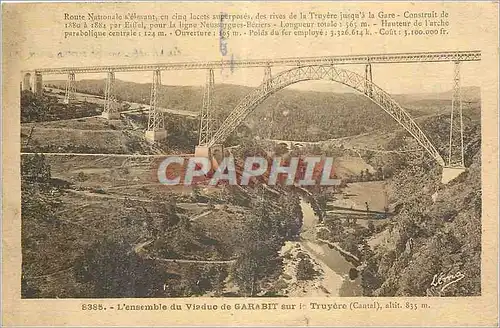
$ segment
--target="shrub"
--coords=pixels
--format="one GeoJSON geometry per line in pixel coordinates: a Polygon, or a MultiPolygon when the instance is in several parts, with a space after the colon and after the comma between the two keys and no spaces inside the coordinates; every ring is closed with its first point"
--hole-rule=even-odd
{"type": "Polygon", "coordinates": [[[310,280],[314,278],[318,273],[314,268],[314,267],[310,260],[308,259],[302,258],[297,265],[297,279],[300,280],[310,280]]]}

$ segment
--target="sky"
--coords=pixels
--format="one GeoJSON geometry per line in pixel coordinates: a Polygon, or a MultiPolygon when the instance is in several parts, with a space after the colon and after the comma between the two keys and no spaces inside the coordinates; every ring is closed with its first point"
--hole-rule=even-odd
{"type": "MultiPolygon", "coordinates": [[[[64,13],[85,14],[90,11],[105,13],[135,11],[139,13],[164,12],[172,13],[207,12],[215,13],[241,10],[236,3],[199,4],[185,3],[177,7],[162,3],[147,9],[139,4],[114,3],[105,9],[101,6],[86,5],[86,7],[56,4],[52,8],[46,3],[42,14],[39,7],[25,7],[22,12],[23,22],[19,32],[20,37],[15,41],[18,49],[15,55],[22,58],[22,69],[115,64],[132,64],[186,61],[202,61],[228,59],[252,59],[269,58],[403,52],[473,50],[485,48],[480,37],[481,31],[475,19],[480,16],[485,20],[489,12],[474,11],[467,7],[470,14],[456,19],[447,37],[434,37],[406,38],[377,36],[353,38],[256,37],[227,38],[227,56],[221,56],[219,38],[174,37],[152,38],[109,38],[103,39],[75,37],[67,39],[64,35],[64,13]]],[[[372,66],[374,82],[390,94],[444,92],[451,90],[453,78],[453,63],[430,63],[412,64],[376,64],[372,66]]],[[[263,68],[245,69],[215,71],[215,83],[222,83],[258,86],[263,80],[263,68]]],[[[369,3],[317,3],[309,5],[296,2],[293,11],[302,6],[306,10],[339,12],[353,10],[381,10],[386,5],[369,3]]],[[[201,71],[164,71],[162,75],[162,85],[204,85],[207,73],[201,71]]],[[[484,66],[477,62],[462,63],[462,86],[480,86],[484,66]]],[[[336,83],[324,82],[303,82],[289,87],[306,90],[341,92],[351,90],[336,83]]],[[[246,11],[252,13],[268,11],[290,14],[290,7],[275,3],[262,8],[262,4],[246,3],[246,11]]],[[[151,83],[152,72],[116,73],[116,79],[145,83],[151,83]]],[[[458,8],[459,4],[436,3],[427,5],[426,10],[447,10],[453,18],[453,8],[458,8]]],[[[363,74],[364,65],[350,65],[342,67],[363,74]]],[[[77,75],[75,79],[104,78],[104,74],[77,75]]],[[[391,4],[395,11],[416,5],[406,4],[391,4]]],[[[64,76],[45,76],[44,80],[64,79],[64,76]]],[[[275,67],[274,74],[285,68],[275,67]]]]}
{"type": "MultiPolygon", "coordinates": [[[[373,82],[389,93],[394,94],[405,94],[446,92],[452,89],[454,69],[453,63],[417,63],[395,64],[372,64],[373,82]]],[[[214,71],[215,80],[216,84],[224,83],[256,87],[261,83],[264,75],[264,68],[241,68],[232,72],[227,69],[214,71]]],[[[202,70],[195,71],[162,71],[162,85],[170,85],[203,86],[206,79],[206,72],[202,70]]],[[[287,88],[293,89],[340,93],[353,91],[354,90],[341,84],[328,81],[306,81],[291,85],[287,88]]],[[[478,74],[478,64],[474,62],[466,62],[461,64],[461,78],[463,87],[479,85],[478,74]]],[[[139,83],[152,83],[153,72],[116,72],[116,79],[139,83]]],[[[102,79],[106,77],[106,73],[96,73],[94,74],[76,74],[76,80],[89,79],[102,79]]],[[[364,75],[364,65],[344,65],[340,67],[364,75]]],[[[61,75],[46,75],[43,80],[64,80],[67,76],[61,75]]],[[[271,69],[274,74],[290,68],[276,67],[271,69]]]]}
{"type": "MultiPolygon", "coordinates": [[[[454,68],[452,63],[410,63],[406,64],[372,64],[373,82],[391,94],[413,93],[445,92],[452,89],[454,68]]],[[[264,68],[241,68],[232,72],[227,69],[214,71],[215,80],[216,84],[222,83],[252,86],[258,86],[262,81],[264,74],[264,68]]],[[[195,71],[162,71],[162,85],[179,85],[200,86],[204,85],[206,78],[206,72],[202,70],[195,71]]],[[[308,90],[327,92],[352,92],[353,90],[340,84],[327,81],[307,81],[295,84],[289,87],[293,89],[308,90]]],[[[466,62],[461,64],[462,87],[479,85],[477,74],[478,65],[474,62],[466,62]]],[[[152,83],[153,72],[116,72],[116,78],[120,80],[142,83],[152,83]]],[[[89,79],[101,79],[106,77],[106,73],[95,73],[93,74],[76,74],[76,80],[89,79]]],[[[364,65],[344,65],[340,67],[364,75],[364,65]]],[[[46,75],[43,80],[64,80],[67,76],[61,75],[46,75]]],[[[276,67],[272,69],[274,75],[288,68],[283,67],[276,67]]]]}

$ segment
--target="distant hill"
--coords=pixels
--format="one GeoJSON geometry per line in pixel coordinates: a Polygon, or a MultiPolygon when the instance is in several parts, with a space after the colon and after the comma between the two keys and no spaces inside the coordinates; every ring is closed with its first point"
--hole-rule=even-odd
{"type": "MultiPolygon", "coordinates": [[[[443,100],[450,101],[452,96],[452,90],[448,91],[439,93],[424,93],[404,94],[392,95],[398,100],[409,101],[432,100],[443,100]]],[[[479,101],[481,97],[481,92],[480,87],[474,86],[468,87],[462,87],[461,90],[462,99],[465,101],[479,101]]]]}
{"type": "MultiPolygon", "coordinates": [[[[284,89],[268,98],[246,119],[246,123],[256,135],[266,138],[304,140],[314,141],[360,134],[382,129],[392,130],[397,127],[397,123],[389,118],[386,113],[364,96],[357,93],[334,93],[314,91],[304,91],[293,89],[284,89]]],[[[160,90],[160,107],[198,112],[202,106],[203,88],[196,86],[175,86],[163,85],[160,90]]],[[[451,93],[395,95],[395,99],[415,117],[443,112],[448,109],[451,103],[451,93]]],[[[214,92],[214,109],[217,122],[220,124],[243,97],[251,91],[251,87],[227,84],[216,84],[214,92]]],[[[115,86],[116,95],[120,100],[149,104],[151,83],[137,83],[117,80],[115,86]]],[[[99,95],[104,95],[105,79],[99,80],[83,80],[75,82],[77,91],[99,95]]],[[[468,99],[468,95],[479,98],[479,88],[474,87],[463,89],[464,99],[468,99]]],[[[64,89],[66,81],[47,81],[46,85],[64,89]]]]}

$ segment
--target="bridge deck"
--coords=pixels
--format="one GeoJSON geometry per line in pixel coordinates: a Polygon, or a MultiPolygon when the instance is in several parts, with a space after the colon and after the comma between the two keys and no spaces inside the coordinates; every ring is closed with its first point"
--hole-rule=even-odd
{"type": "Polygon", "coordinates": [[[107,72],[111,71],[118,72],[141,71],[166,70],[193,70],[206,69],[263,67],[270,66],[289,66],[328,65],[351,64],[384,63],[406,63],[429,62],[481,61],[481,52],[477,50],[471,51],[453,51],[431,52],[397,53],[353,55],[326,56],[316,57],[299,57],[267,59],[231,60],[211,61],[187,62],[177,62],[150,64],[120,65],[98,66],[67,67],[34,69],[29,71],[43,74],[91,73],[107,72]]]}

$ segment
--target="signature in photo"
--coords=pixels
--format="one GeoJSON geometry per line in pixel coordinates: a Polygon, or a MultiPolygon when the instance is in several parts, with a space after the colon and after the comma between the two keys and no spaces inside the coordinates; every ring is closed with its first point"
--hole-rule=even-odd
{"type": "Polygon", "coordinates": [[[461,280],[465,277],[465,275],[459,271],[458,273],[446,275],[443,273],[435,274],[431,283],[431,286],[436,287],[441,287],[441,292],[444,292],[445,289],[451,285],[461,280]]]}

